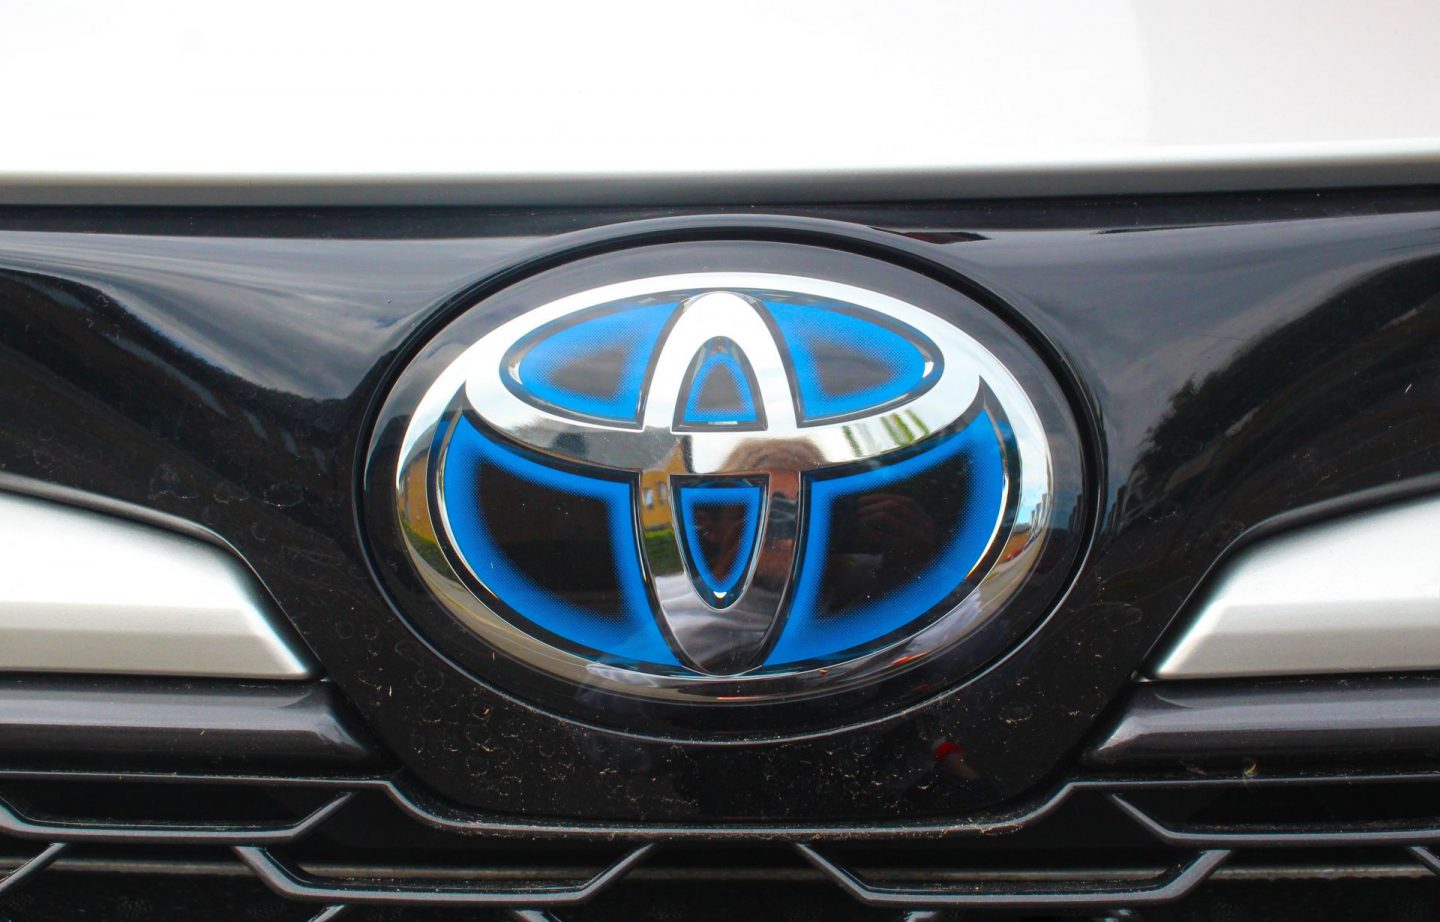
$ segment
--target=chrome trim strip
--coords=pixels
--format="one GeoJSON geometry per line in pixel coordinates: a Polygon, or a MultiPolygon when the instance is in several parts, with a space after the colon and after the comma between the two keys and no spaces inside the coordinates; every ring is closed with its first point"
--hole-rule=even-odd
{"type": "Polygon", "coordinates": [[[642,171],[474,171],[316,172],[205,171],[169,172],[0,170],[0,205],[189,206],[640,206],[888,201],[1137,194],[1170,194],[1423,185],[1440,181],[1440,137],[1356,141],[1159,147],[1078,153],[1070,156],[1019,155],[953,165],[814,167],[787,169],[642,171]]]}
{"type": "MultiPolygon", "coordinates": [[[[0,675],[0,751],[11,757],[82,758],[93,764],[122,759],[128,764],[219,767],[345,765],[372,765],[380,758],[363,729],[331,682],[190,681],[186,679],[86,678],[68,676],[0,675]]],[[[0,831],[15,834],[4,824],[4,792],[0,790],[0,831]]]]}
{"type": "Polygon", "coordinates": [[[155,527],[36,498],[0,492],[0,670],[279,679],[302,679],[313,674],[308,658],[280,634],[270,599],[253,574],[234,556],[216,546],[155,527]]]}
{"type": "Polygon", "coordinates": [[[1440,532],[1440,498],[1429,498],[1362,513],[1284,533],[1247,549],[1223,567],[1219,578],[1205,596],[1193,623],[1153,669],[1154,678],[1169,679],[1419,670],[1440,668],[1440,559],[1435,552],[1435,535],[1440,532]]]}
{"type": "Polygon", "coordinates": [[[1271,757],[1371,757],[1422,756],[1440,749],[1440,683],[1430,677],[1384,678],[1351,678],[1242,682],[1148,682],[1137,687],[1118,722],[1084,757],[1088,764],[1110,767],[1176,764],[1239,764],[1241,760],[1271,757]]]}

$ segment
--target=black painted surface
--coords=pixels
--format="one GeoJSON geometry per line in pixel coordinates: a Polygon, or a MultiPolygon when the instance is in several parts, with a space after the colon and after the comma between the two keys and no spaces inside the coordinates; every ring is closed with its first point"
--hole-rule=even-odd
{"type": "MultiPolygon", "coordinates": [[[[499,812],[646,819],[903,817],[960,814],[1028,790],[1064,764],[1220,554],[1277,516],[1291,520],[1433,487],[1440,460],[1440,218],[1440,193],[1391,194],[1096,203],[999,205],[806,209],[810,217],[843,217],[854,225],[732,216],[726,230],[819,236],[961,277],[1028,334],[1068,382],[1095,456],[1097,513],[1088,555],[1062,603],[1014,650],[960,687],[877,723],[809,738],[708,744],[652,743],[564,721],[472,681],[410,631],[377,587],[356,523],[357,469],[384,382],[458,299],[581,248],[606,247],[631,228],[560,232],[648,214],[634,212],[262,214],[204,211],[133,221],[146,236],[116,236],[132,220],[125,212],[0,212],[0,369],[0,470],[114,497],[202,523],[241,550],[339,685],[416,776],[447,796],[499,812]]],[[[712,223],[695,216],[650,228],[655,235],[712,223]]]]}
{"type": "Polygon", "coordinates": [[[244,683],[209,681],[101,679],[80,677],[12,676],[0,678],[0,755],[8,764],[74,762],[112,768],[120,766],[196,767],[330,766],[334,768],[373,765],[379,760],[371,741],[329,683],[244,683]]]}

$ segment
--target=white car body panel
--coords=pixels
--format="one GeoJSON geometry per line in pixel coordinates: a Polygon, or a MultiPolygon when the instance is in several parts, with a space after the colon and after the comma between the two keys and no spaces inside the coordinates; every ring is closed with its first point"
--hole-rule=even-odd
{"type": "Polygon", "coordinates": [[[23,0],[0,8],[6,133],[0,146],[0,203],[484,203],[505,204],[902,198],[1240,189],[1429,182],[1440,178],[1440,5],[1430,0],[1272,0],[1266,3],[1109,0],[996,4],[940,0],[678,3],[300,4],[265,0],[239,7],[173,2],[95,4],[63,0],[23,0]]]}

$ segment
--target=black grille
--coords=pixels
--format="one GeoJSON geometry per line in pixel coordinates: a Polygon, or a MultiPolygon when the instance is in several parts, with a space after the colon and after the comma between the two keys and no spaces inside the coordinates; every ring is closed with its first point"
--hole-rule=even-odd
{"type": "Polygon", "coordinates": [[[0,854],[10,874],[0,883],[0,908],[16,920],[51,917],[73,892],[144,892],[122,898],[113,917],[157,911],[171,898],[207,906],[210,918],[390,918],[417,908],[484,911],[514,918],[607,919],[621,912],[660,911],[667,894],[688,906],[684,917],[745,892],[764,897],[775,918],[916,918],[923,911],[1017,910],[1099,916],[1118,908],[1153,907],[1183,899],[1210,879],[1227,882],[1428,878],[1440,863],[1428,846],[1440,838],[1440,772],[1263,776],[1072,778],[1015,811],[953,823],[811,827],[590,825],[476,815],[430,800],[399,776],[336,777],[0,771],[0,854]]]}

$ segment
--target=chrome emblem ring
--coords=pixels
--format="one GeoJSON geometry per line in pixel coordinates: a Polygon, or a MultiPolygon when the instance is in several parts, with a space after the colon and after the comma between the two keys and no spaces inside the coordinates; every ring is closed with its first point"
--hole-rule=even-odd
{"type": "Polygon", "coordinates": [[[424,392],[404,431],[393,476],[398,524],[410,562],[435,601],[498,653],[573,684],[640,697],[727,704],[821,694],[902,671],[978,632],[1025,582],[1039,560],[1051,522],[1054,470],[1045,425],[1021,383],[993,352],[955,325],[911,303],[863,287],[797,275],[750,272],[696,272],[626,280],[559,297],[501,324],[458,351],[424,392]],[[566,504],[601,510],[585,520],[613,566],[604,592],[567,576],[565,556],[536,557],[533,549],[553,537],[563,547],[566,504]],[[526,509],[543,509],[547,525],[536,538],[526,509]],[[946,494],[928,510],[926,483],[946,494]]]}

